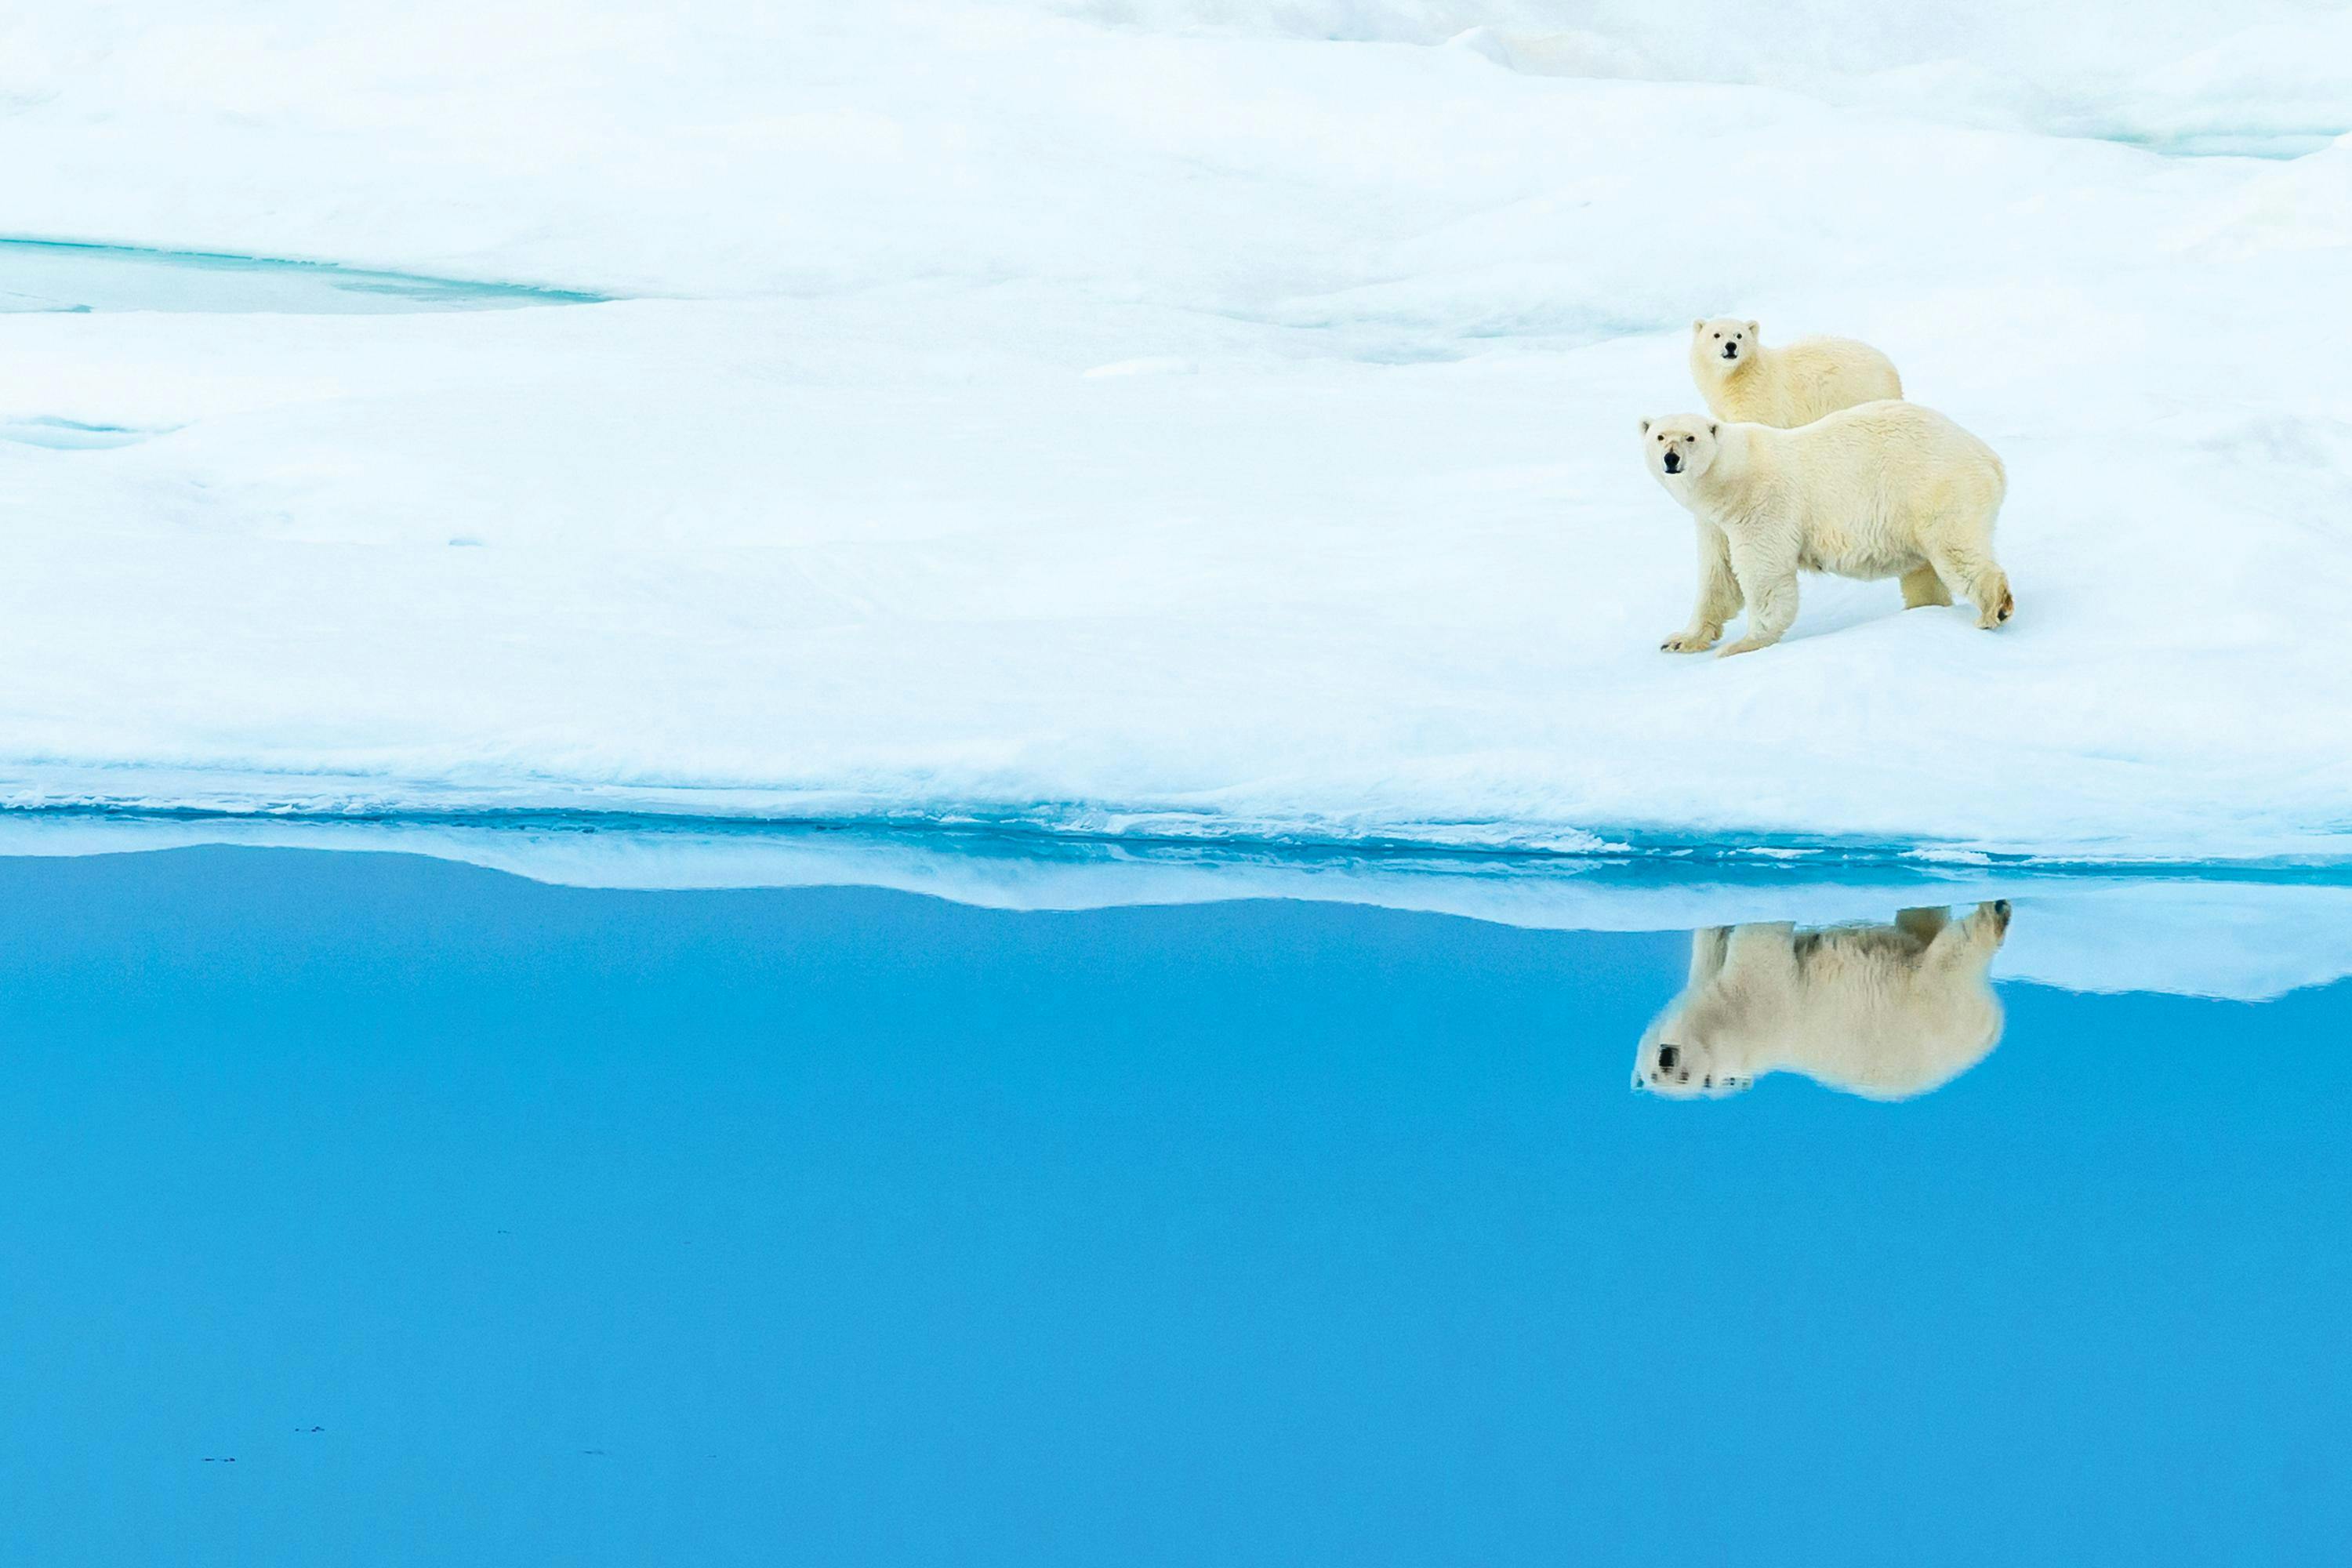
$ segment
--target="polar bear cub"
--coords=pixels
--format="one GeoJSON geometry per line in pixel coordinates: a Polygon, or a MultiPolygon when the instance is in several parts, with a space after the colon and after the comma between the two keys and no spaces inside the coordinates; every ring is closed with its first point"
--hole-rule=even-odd
{"type": "Polygon", "coordinates": [[[1699,587],[1690,623],[1661,645],[1667,651],[1701,651],[1714,645],[1727,621],[1746,605],[1748,634],[1721,650],[1726,656],[1760,649],[1780,639],[1797,616],[1800,569],[1864,579],[1900,578],[1906,607],[1969,600],[1983,628],[1997,627],[2014,613],[2009,582],[1992,552],[1992,532],[2006,485],[2003,464],[1987,445],[1939,413],[1906,402],[1885,400],[1841,411],[1794,430],[1681,415],[1640,422],[1647,465],[1654,476],[1697,521],[1699,587]]]}
{"type": "Polygon", "coordinates": [[[1986,902],[1956,922],[1944,909],[1906,909],[1893,922],[1801,931],[1790,924],[1755,924],[1696,931],[1686,989],[1652,1023],[1638,1047],[1633,1088],[1676,1098],[1714,1098],[1743,1090],[1765,1072],[1794,1070],[1843,1091],[1885,1101],[1906,1099],[1938,1088],[1982,1060],[2000,1039],[2004,1016],[1988,981],[1989,967],[2011,924],[2008,902],[1986,902]]]}
{"type": "Polygon", "coordinates": [[[1694,321],[1689,358],[1692,374],[1709,409],[1719,420],[1758,423],[1789,429],[1808,424],[1830,413],[1868,402],[1898,399],[1903,395],[1900,379],[1892,363],[1879,351],[1854,340],[1824,336],[1801,338],[1780,349],[1763,344],[1758,321],[1721,318],[1694,321]]]}

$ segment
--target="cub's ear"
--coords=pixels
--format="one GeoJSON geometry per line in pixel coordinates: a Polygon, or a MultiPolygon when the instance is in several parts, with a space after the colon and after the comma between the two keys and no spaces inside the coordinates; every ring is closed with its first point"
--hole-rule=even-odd
{"type": "Polygon", "coordinates": [[[1719,423],[1710,423],[1708,428],[1708,432],[1711,437],[1717,436],[1719,431],[1719,423]]]}
{"type": "Polygon", "coordinates": [[[1760,323],[1753,319],[1745,323],[1751,337],[1759,334],[1760,331],[1760,323]]]}
{"type": "Polygon", "coordinates": [[[1695,335],[1705,330],[1706,322],[1704,319],[1693,319],[1692,329],[1695,335]]]}
{"type": "Polygon", "coordinates": [[[1640,434],[1645,435],[1649,433],[1653,421],[1646,417],[1639,420],[1640,434]]]}

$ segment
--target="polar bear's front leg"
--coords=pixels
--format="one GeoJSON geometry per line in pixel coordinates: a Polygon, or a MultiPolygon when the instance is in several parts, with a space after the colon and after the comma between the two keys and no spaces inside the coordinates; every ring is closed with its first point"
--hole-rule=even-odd
{"type": "Polygon", "coordinates": [[[1720,658],[1759,650],[1780,640],[1797,616],[1799,601],[1797,568],[1793,556],[1783,561],[1777,552],[1735,544],[1731,553],[1732,566],[1748,609],[1747,634],[1720,650],[1720,658]]]}
{"type": "Polygon", "coordinates": [[[1719,639],[1725,624],[1743,607],[1744,596],[1731,564],[1728,543],[1720,528],[1701,519],[1697,522],[1698,595],[1687,627],[1661,643],[1664,652],[1699,652],[1712,647],[1719,639]]]}

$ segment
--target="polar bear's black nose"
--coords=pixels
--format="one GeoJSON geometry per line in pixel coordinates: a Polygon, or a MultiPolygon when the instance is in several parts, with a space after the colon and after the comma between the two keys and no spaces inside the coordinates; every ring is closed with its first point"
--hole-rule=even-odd
{"type": "Polygon", "coordinates": [[[1678,473],[1681,463],[1679,454],[1670,449],[1664,455],[1663,465],[1665,472],[1669,474],[1678,473]]]}
{"type": "Polygon", "coordinates": [[[1727,360],[1736,358],[1738,353],[1738,346],[1736,342],[1726,342],[1722,352],[1722,356],[1727,360]]]}
{"type": "Polygon", "coordinates": [[[1665,1045],[1661,1047],[1659,1058],[1659,1065],[1662,1069],[1671,1071],[1676,1068],[1679,1058],[1679,1047],[1673,1045],[1665,1045]]]}

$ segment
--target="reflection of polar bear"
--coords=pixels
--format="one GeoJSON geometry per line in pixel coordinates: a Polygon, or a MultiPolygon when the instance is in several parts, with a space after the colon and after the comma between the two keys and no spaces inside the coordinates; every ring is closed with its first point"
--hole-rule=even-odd
{"type": "Polygon", "coordinates": [[[1758,423],[1786,428],[1806,425],[1833,411],[1869,402],[1903,397],[1898,374],[1884,353],[1858,341],[1832,337],[1804,337],[1779,349],[1764,346],[1757,321],[1726,318],[1694,321],[1689,360],[1694,380],[1717,420],[1758,423]]]}
{"type": "Polygon", "coordinates": [[[1832,1088],[1876,1100],[1900,1100],[1937,1088],[1980,1060],[1999,1040],[2003,1016],[1988,982],[1988,967],[2010,924],[2010,905],[1988,902],[1957,923],[1941,909],[1907,909],[1890,925],[1845,926],[1802,931],[1789,924],[1757,924],[1696,931],[1688,984],[1645,1032],[1637,1054],[1633,1087],[1675,1097],[1718,1096],[1745,1089],[1759,1073],[1794,1069],[1832,1088]]]}
{"type": "Polygon", "coordinates": [[[1992,534],[2006,485],[2004,466],[1988,446],[1948,418],[1917,405],[1896,401],[1865,404],[1791,431],[1684,415],[1640,421],[1646,463],[1657,481],[1696,520],[1701,582],[1690,625],[1661,645],[1669,651],[1697,651],[1711,646],[1744,603],[1748,616],[1746,636],[1722,649],[1726,655],[1752,651],[1778,641],[1796,617],[1800,569],[1865,579],[1898,577],[1906,606],[1951,604],[1953,595],[1969,599],[1986,629],[2003,625],[2014,610],[2008,579],[1992,553],[1992,534]]]}

